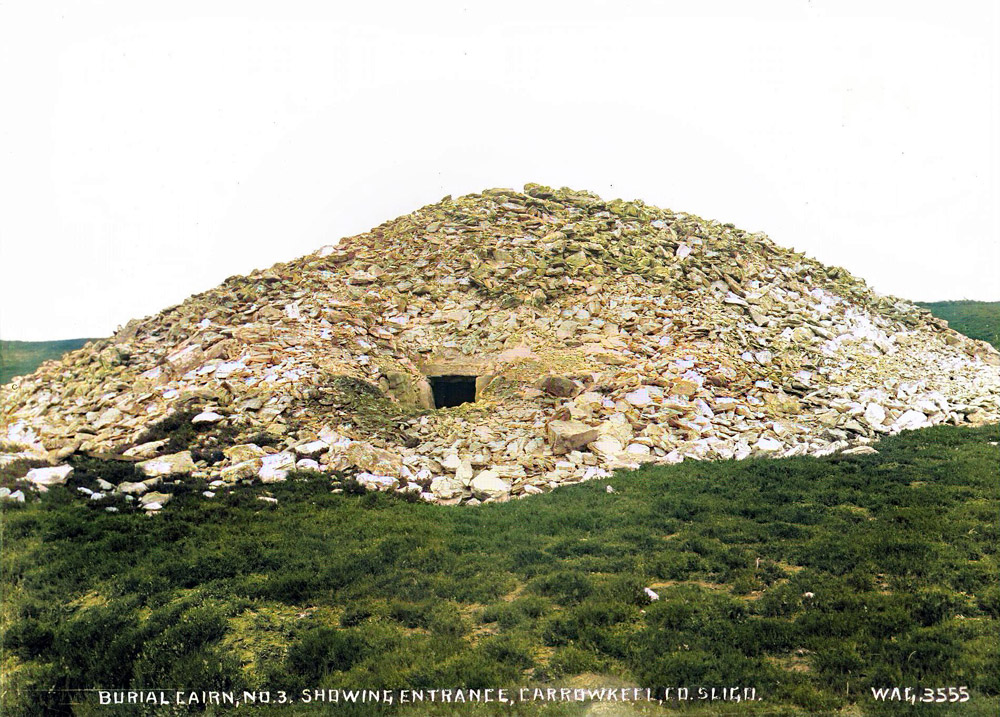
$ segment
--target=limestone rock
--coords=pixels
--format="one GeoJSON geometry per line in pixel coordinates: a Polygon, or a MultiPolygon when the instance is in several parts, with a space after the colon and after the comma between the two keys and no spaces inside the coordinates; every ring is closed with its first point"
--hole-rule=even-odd
{"type": "Polygon", "coordinates": [[[442,499],[450,499],[461,496],[465,489],[465,485],[462,480],[455,477],[443,476],[439,476],[432,481],[430,487],[431,493],[436,497],[442,499]]]}
{"type": "Polygon", "coordinates": [[[121,493],[128,495],[142,495],[149,491],[152,486],[146,482],[141,481],[135,482],[130,482],[126,481],[119,484],[116,490],[121,493]]]}
{"type": "Polygon", "coordinates": [[[571,421],[556,420],[549,423],[547,427],[547,435],[553,454],[560,455],[582,447],[596,440],[599,435],[598,429],[577,421],[571,421]]]}
{"type": "Polygon", "coordinates": [[[480,501],[490,499],[495,500],[507,497],[510,493],[511,489],[511,485],[499,477],[495,471],[491,470],[485,470],[476,475],[471,482],[471,487],[473,495],[480,501]]]}
{"type": "Polygon", "coordinates": [[[849,448],[842,451],[842,454],[847,455],[867,455],[878,454],[877,449],[867,445],[861,445],[855,447],[849,448]]]}
{"type": "Polygon", "coordinates": [[[378,448],[366,442],[356,441],[351,444],[345,452],[346,458],[354,465],[364,471],[378,475],[398,476],[403,465],[399,456],[386,450],[378,448]]]}
{"type": "Polygon", "coordinates": [[[145,443],[132,447],[123,452],[123,456],[130,458],[147,459],[155,457],[162,447],[168,443],[167,439],[164,439],[145,443]]]}
{"type": "Polygon", "coordinates": [[[243,479],[251,478],[257,476],[263,465],[261,458],[252,458],[247,460],[241,461],[225,467],[220,471],[220,478],[224,481],[230,483],[243,479]]]}
{"type": "Polygon", "coordinates": [[[178,453],[162,456],[137,463],[136,470],[147,477],[158,477],[190,473],[196,470],[190,451],[183,451],[178,453]]]}
{"type": "Polygon", "coordinates": [[[269,483],[280,482],[286,480],[288,472],[295,466],[296,458],[293,452],[283,452],[264,456],[261,460],[261,467],[257,475],[263,483],[269,483]]]}
{"type": "Polygon", "coordinates": [[[149,506],[152,504],[157,504],[161,507],[167,504],[172,498],[172,494],[170,494],[159,492],[147,492],[139,498],[140,505],[149,506]]]}
{"type": "Polygon", "coordinates": [[[73,472],[72,466],[66,465],[61,466],[37,468],[31,469],[24,478],[31,483],[39,490],[45,491],[50,487],[54,485],[64,485],[73,472]]]}
{"type": "Polygon", "coordinates": [[[551,375],[543,378],[536,385],[536,387],[548,394],[555,397],[566,398],[572,397],[578,393],[579,387],[573,380],[559,376],[551,375]]]}
{"type": "Polygon", "coordinates": [[[235,464],[256,459],[261,458],[265,455],[265,451],[255,444],[239,444],[228,447],[223,451],[225,456],[235,464]]]}
{"type": "Polygon", "coordinates": [[[329,445],[324,441],[320,440],[316,440],[294,446],[295,453],[299,456],[309,458],[313,458],[325,452],[329,449],[329,445]]]}

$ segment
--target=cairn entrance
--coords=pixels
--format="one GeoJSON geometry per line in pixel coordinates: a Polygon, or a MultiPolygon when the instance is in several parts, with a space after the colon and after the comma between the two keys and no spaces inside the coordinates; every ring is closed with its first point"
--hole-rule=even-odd
{"type": "Polygon", "coordinates": [[[427,377],[430,383],[435,407],[442,408],[461,405],[461,404],[475,402],[476,398],[476,386],[477,376],[473,375],[447,374],[427,377]]]}

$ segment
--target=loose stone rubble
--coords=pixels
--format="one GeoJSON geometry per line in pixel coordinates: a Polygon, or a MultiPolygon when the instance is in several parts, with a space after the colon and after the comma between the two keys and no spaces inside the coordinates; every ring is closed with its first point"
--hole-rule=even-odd
{"type": "MultiPolygon", "coordinates": [[[[877,437],[923,426],[996,422],[1000,413],[1000,354],[987,344],[964,337],[910,302],[876,293],[849,273],[773,244],[765,235],[632,201],[605,201],[591,193],[528,184],[522,192],[497,188],[431,205],[291,262],[229,280],[153,317],[131,321],[108,340],[94,342],[1,389],[0,437],[6,436],[7,457],[42,457],[57,465],[77,452],[135,460],[136,479],[108,489],[139,497],[147,511],[163,507],[170,494],[150,492],[161,479],[205,478],[213,489],[237,482],[281,482],[294,468],[346,473],[369,489],[405,491],[445,504],[500,501],[609,475],[610,471],[649,462],[870,452],[877,437]],[[185,411],[198,441],[223,440],[221,460],[206,461],[197,451],[170,449],[165,439],[145,440],[150,427],[185,411]],[[429,375],[475,376],[476,402],[435,410],[429,375]]],[[[30,485],[58,482],[61,469],[42,469],[30,485]]]]}

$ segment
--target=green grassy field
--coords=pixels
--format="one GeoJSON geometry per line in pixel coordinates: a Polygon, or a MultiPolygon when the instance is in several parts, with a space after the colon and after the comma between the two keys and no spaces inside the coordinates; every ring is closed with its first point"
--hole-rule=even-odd
{"type": "Polygon", "coordinates": [[[950,327],[973,338],[989,342],[995,347],[1000,349],[1000,302],[960,301],[943,301],[941,302],[919,302],[918,305],[928,309],[936,316],[948,321],[950,327]]]}
{"type": "MultiPolygon", "coordinates": [[[[1000,588],[997,583],[997,429],[939,427],[885,439],[878,455],[680,464],[646,469],[520,501],[462,509],[415,503],[379,494],[331,493],[330,478],[304,472],[285,485],[241,487],[204,499],[201,486],[178,485],[169,507],[153,518],[122,507],[116,515],[76,496],[76,486],[94,487],[98,475],[130,470],[130,466],[79,458],[72,483],[25,505],[4,504],[2,553],[4,714],[106,714],[82,688],[165,687],[283,690],[297,699],[303,689],[608,685],[755,687],[761,702],[682,705],[684,714],[906,713],[872,701],[871,686],[968,687],[973,699],[963,705],[917,706],[921,714],[996,714],[1000,684],[1000,588]],[[266,488],[278,504],[258,501],[266,488]]],[[[409,714],[584,714],[588,706],[522,704],[516,708],[425,708],[409,714]]],[[[408,713],[397,706],[338,708],[335,714],[408,713]]],[[[258,713],[324,713],[298,703],[293,709],[265,708],[258,713]]],[[[654,706],[615,714],[666,714],[669,707],[654,706]]],[[[19,467],[4,468],[8,483],[19,467]]]]}
{"type": "Polygon", "coordinates": [[[20,376],[32,373],[43,361],[57,359],[67,352],[80,348],[92,339],[68,339],[70,340],[35,342],[15,341],[0,341],[0,384],[6,383],[16,376],[20,376]]]}

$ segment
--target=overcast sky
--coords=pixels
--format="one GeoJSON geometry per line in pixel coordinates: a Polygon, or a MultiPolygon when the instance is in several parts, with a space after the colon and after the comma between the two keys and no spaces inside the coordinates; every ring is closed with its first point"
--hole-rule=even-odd
{"type": "Polygon", "coordinates": [[[499,186],[520,188],[526,181],[591,190],[733,223],[863,276],[877,290],[917,300],[1000,299],[998,2],[625,2],[248,2],[0,1],[0,338],[31,340],[107,335],[130,318],[153,314],[229,277],[290,259],[442,198],[499,186]]]}

